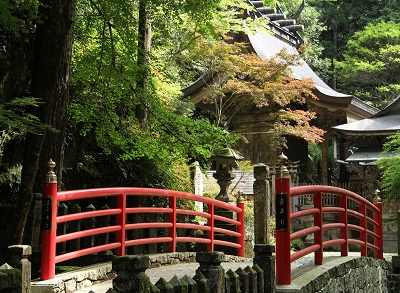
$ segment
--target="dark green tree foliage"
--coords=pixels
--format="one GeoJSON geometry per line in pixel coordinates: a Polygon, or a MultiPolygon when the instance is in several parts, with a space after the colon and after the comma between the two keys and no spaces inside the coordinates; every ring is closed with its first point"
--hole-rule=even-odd
{"type": "Polygon", "coordinates": [[[37,18],[37,14],[38,0],[17,1],[13,0],[2,0],[0,7],[0,103],[10,101],[12,97],[27,95],[27,91],[29,87],[29,75],[30,65],[32,61],[33,44],[35,33],[35,25],[37,18]]]}
{"type": "Polygon", "coordinates": [[[2,129],[2,136],[9,135],[16,137],[22,137],[28,133],[33,133],[42,134],[45,128],[47,128],[38,118],[30,113],[26,108],[33,107],[38,107],[40,103],[37,99],[29,97],[23,97],[21,98],[15,98],[8,102],[0,104],[0,129],[2,129]]]}
{"type": "MultiPolygon", "coordinates": [[[[144,49],[140,46],[139,19],[139,2],[123,1],[79,1],[75,28],[75,40],[72,77],[72,101],[70,105],[71,125],[71,139],[67,151],[75,155],[68,155],[68,174],[80,176],[84,171],[93,180],[102,178],[104,162],[108,162],[122,179],[106,180],[109,185],[124,184],[158,186],[176,189],[188,189],[188,184],[182,184],[182,172],[176,172],[185,169],[186,161],[199,160],[203,163],[207,161],[213,148],[233,142],[234,136],[227,134],[204,119],[196,120],[192,117],[193,105],[180,99],[179,83],[181,79],[177,73],[176,60],[179,56],[179,50],[187,49],[195,44],[196,34],[211,34],[215,29],[212,25],[212,14],[218,6],[215,1],[206,1],[200,5],[196,2],[186,1],[178,4],[173,1],[158,1],[154,3],[149,2],[148,12],[151,18],[152,44],[149,54],[149,65],[145,62],[138,62],[139,52],[144,49]],[[147,114],[145,126],[137,111],[141,107],[147,114]],[[73,141],[80,141],[83,148],[76,148],[73,141]],[[148,75],[148,82],[143,86],[143,75],[148,75]]],[[[73,182],[71,177],[68,184],[73,182]]]]}
{"type": "Polygon", "coordinates": [[[324,1],[314,0],[310,0],[306,2],[317,9],[320,13],[320,21],[326,25],[327,30],[321,33],[320,41],[325,49],[322,57],[332,59],[331,68],[329,73],[330,79],[325,81],[330,83],[333,88],[336,88],[336,81],[341,78],[337,74],[334,65],[334,61],[342,59],[348,40],[353,36],[355,32],[362,30],[368,23],[378,23],[382,21],[398,21],[400,14],[397,1],[393,0],[384,1],[380,0],[328,0],[324,1]]]}
{"type": "Polygon", "coordinates": [[[356,33],[349,41],[346,48],[343,61],[337,63],[337,70],[340,76],[338,88],[344,91],[351,92],[362,99],[380,108],[384,107],[400,94],[400,77],[398,73],[400,72],[400,23],[388,22],[379,22],[381,23],[367,25],[365,29],[356,33]]]}
{"type": "Polygon", "coordinates": [[[224,13],[228,5],[234,5],[242,0],[226,1],[141,1],[148,8],[148,17],[152,20],[153,44],[147,53],[148,62],[141,62],[140,31],[148,29],[139,22],[138,7],[139,2],[120,0],[107,1],[87,0],[78,0],[75,18],[75,0],[53,1],[27,0],[23,1],[5,0],[0,7],[0,70],[0,89],[1,133],[0,150],[2,167],[17,173],[22,164],[22,173],[6,178],[17,178],[20,184],[17,198],[17,212],[1,213],[1,224],[13,232],[7,233],[0,243],[1,247],[22,242],[23,231],[33,192],[41,192],[44,179],[46,162],[50,157],[57,162],[57,174],[62,188],[116,185],[156,186],[189,191],[187,162],[197,159],[205,163],[213,148],[232,143],[235,137],[212,125],[207,119],[192,119],[193,105],[179,98],[181,85],[192,79],[193,74],[181,78],[176,66],[181,50],[189,50],[199,34],[217,37],[217,27],[223,29],[236,22],[227,17],[234,9],[224,13]],[[148,116],[148,121],[144,126],[136,110],[139,106],[148,116]],[[25,143],[12,145],[14,137],[19,137],[25,143]],[[74,38],[75,46],[71,56],[71,45],[74,38]],[[72,39],[72,25],[76,31],[72,39]],[[64,165],[64,151],[67,157],[64,165]],[[67,105],[70,114],[67,118],[67,105]]]}
{"type": "Polygon", "coordinates": [[[400,180],[399,176],[400,172],[400,132],[388,138],[390,140],[384,144],[384,150],[383,154],[390,154],[393,156],[388,156],[380,159],[376,162],[381,169],[381,187],[385,193],[385,200],[394,199],[398,199],[400,196],[400,180]],[[392,155],[396,153],[398,155],[392,155]]]}

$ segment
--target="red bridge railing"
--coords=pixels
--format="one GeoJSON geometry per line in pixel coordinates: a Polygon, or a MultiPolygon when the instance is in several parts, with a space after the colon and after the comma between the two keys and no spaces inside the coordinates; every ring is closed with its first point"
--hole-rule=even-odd
{"type": "Polygon", "coordinates": [[[217,200],[189,193],[161,189],[126,187],[104,188],[57,192],[57,182],[51,182],[51,177],[45,185],[44,192],[42,240],[41,280],[47,280],[55,277],[55,264],[90,254],[113,249],[118,257],[124,255],[126,247],[136,245],[160,243],[168,243],[168,252],[175,252],[177,242],[187,242],[206,243],[208,251],[214,251],[214,244],[236,248],[238,256],[244,256],[244,203],[239,201],[236,206],[217,200]],[[57,205],[61,202],[95,198],[99,197],[116,198],[116,207],[110,209],[84,212],[57,216],[57,205]],[[114,242],[104,244],[56,255],[56,244],[88,236],[99,235],[105,233],[115,233],[114,242]],[[84,230],[61,235],[57,235],[57,224],[104,216],[115,216],[115,224],[108,226],[84,230]],[[163,197],[168,199],[168,207],[130,207],[127,203],[127,198],[141,196],[163,197]],[[128,239],[127,231],[137,229],[145,229],[147,228],[168,228],[168,236],[160,237],[136,239],[128,239]],[[145,214],[154,213],[168,215],[168,221],[164,222],[127,223],[127,214],[145,214]],[[195,201],[204,203],[207,207],[207,212],[201,212],[177,207],[177,200],[195,201]],[[177,237],[177,228],[184,229],[194,229],[206,231],[207,238],[195,237],[177,237]],[[176,222],[178,214],[196,216],[205,219],[206,225],[176,222]],[[237,213],[237,220],[217,215],[213,212],[216,208],[237,213]],[[215,239],[214,233],[229,235],[235,237],[235,242],[224,241],[215,239]],[[236,231],[215,227],[215,221],[236,225],[236,231]]]}
{"type": "Polygon", "coordinates": [[[276,282],[280,285],[284,285],[291,284],[291,263],[301,257],[314,252],[315,265],[323,265],[323,249],[335,245],[340,245],[341,256],[348,256],[349,244],[354,244],[360,247],[361,256],[367,256],[369,248],[374,252],[374,258],[383,259],[382,203],[372,203],[359,195],[345,189],[329,186],[311,185],[313,186],[302,186],[290,188],[290,183],[287,182],[287,178],[276,178],[276,191],[277,201],[281,198],[280,202],[277,202],[277,220],[279,222],[279,214],[280,210],[286,213],[281,221],[282,225],[287,219],[287,223],[279,228],[279,224],[277,223],[276,238],[276,282]],[[313,198],[314,207],[309,209],[296,212],[290,213],[290,198],[302,195],[311,195],[313,198]],[[314,234],[314,244],[292,254],[290,247],[290,242],[298,238],[309,235],[307,234],[314,234]],[[313,216],[314,222],[312,226],[293,233],[291,232],[290,221],[301,217],[313,216]],[[339,204],[337,206],[323,206],[323,195],[337,195],[339,204]],[[339,239],[324,240],[323,232],[330,229],[339,229],[340,233],[339,239]],[[327,213],[335,213],[339,214],[339,222],[335,223],[324,223],[323,215],[327,213]],[[349,230],[358,231],[359,238],[349,238],[349,230]],[[358,206],[358,210],[348,208],[353,205],[358,206]],[[351,205],[348,204],[352,201],[351,205]]]}

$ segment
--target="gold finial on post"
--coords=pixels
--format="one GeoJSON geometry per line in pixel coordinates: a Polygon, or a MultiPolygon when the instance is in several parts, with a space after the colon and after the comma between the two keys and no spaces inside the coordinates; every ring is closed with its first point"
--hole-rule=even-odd
{"type": "Polygon", "coordinates": [[[290,178],[290,174],[287,168],[284,164],[288,161],[288,157],[282,153],[282,154],[278,156],[277,161],[280,166],[278,170],[277,171],[276,178],[290,178]]]}
{"type": "Polygon", "coordinates": [[[56,164],[51,158],[47,163],[48,170],[46,178],[46,183],[57,183],[57,177],[54,171],[55,166],[56,168],[56,164]]]}
{"type": "Polygon", "coordinates": [[[382,200],[380,196],[380,190],[378,189],[377,188],[374,192],[375,196],[373,202],[376,203],[382,203],[382,200]]]}
{"type": "Polygon", "coordinates": [[[243,203],[245,201],[243,195],[243,191],[239,190],[237,193],[237,203],[243,203]]]}

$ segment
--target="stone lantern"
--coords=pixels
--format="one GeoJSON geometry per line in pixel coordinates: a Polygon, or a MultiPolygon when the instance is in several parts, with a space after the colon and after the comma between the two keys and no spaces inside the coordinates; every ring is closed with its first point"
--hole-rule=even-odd
{"type": "Polygon", "coordinates": [[[220,191],[216,198],[218,200],[226,202],[233,202],[233,198],[229,195],[228,188],[235,177],[233,173],[233,169],[236,164],[236,160],[240,160],[244,158],[237,152],[230,148],[222,148],[214,151],[212,158],[211,157],[212,166],[214,166],[216,171],[213,175],[214,178],[217,179],[217,182],[220,187],[220,191]]]}

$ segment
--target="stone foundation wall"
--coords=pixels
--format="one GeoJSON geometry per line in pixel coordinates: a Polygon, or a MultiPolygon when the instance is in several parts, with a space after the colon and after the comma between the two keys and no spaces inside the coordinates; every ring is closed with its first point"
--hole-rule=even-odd
{"type": "MultiPolygon", "coordinates": [[[[196,252],[175,252],[173,253],[168,253],[148,255],[150,262],[150,268],[155,268],[159,267],[163,265],[172,265],[181,263],[192,262],[196,262],[196,252]]],[[[251,260],[253,259],[240,257],[232,255],[228,255],[224,254],[224,262],[242,262],[251,260]]]]}
{"type": "Polygon", "coordinates": [[[304,293],[313,292],[381,292],[385,293],[388,292],[388,275],[390,267],[390,263],[384,260],[380,260],[372,258],[367,257],[363,258],[356,258],[335,267],[318,276],[306,286],[302,288],[300,292],[304,293]]]}

